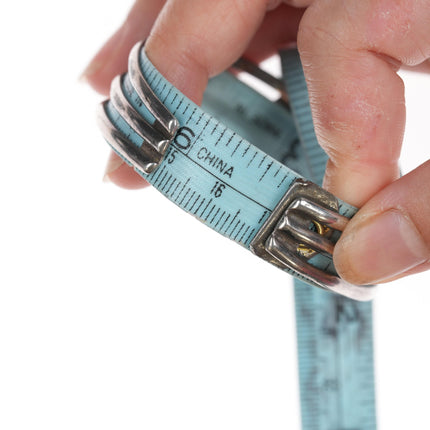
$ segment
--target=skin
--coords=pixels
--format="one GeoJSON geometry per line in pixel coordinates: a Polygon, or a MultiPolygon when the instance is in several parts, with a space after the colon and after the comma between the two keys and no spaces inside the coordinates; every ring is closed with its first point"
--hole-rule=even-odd
{"type": "MultiPolygon", "coordinates": [[[[399,180],[398,160],[402,144],[405,121],[404,84],[396,72],[401,67],[429,69],[430,47],[430,0],[289,0],[284,1],[252,0],[137,0],[124,23],[94,58],[84,73],[85,80],[99,92],[108,94],[110,81],[116,75],[126,71],[128,52],[137,40],[146,39],[146,51],[152,62],[167,79],[195,102],[201,102],[203,92],[209,78],[226,69],[241,55],[258,62],[287,45],[297,43],[307,80],[314,122],[318,140],[330,157],[323,186],[342,199],[361,208],[347,228],[335,248],[334,262],[341,276],[348,281],[358,284],[387,281],[429,269],[430,227],[428,221],[430,186],[430,164],[426,163],[399,180]]],[[[106,178],[118,185],[127,188],[140,188],[148,184],[112,154],[107,167],[106,178]]]]}

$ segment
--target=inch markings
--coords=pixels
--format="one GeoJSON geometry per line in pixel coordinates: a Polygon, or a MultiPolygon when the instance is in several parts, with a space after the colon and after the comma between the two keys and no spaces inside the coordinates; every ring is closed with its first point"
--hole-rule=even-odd
{"type": "MultiPolygon", "coordinates": [[[[201,111],[161,77],[142,53],[141,70],[156,95],[175,116],[180,125],[166,153],[156,171],[144,177],[170,199],[217,231],[247,247],[282,197],[299,175],[277,160],[287,160],[305,177],[318,181],[324,172],[324,158],[315,138],[304,77],[296,63],[298,56],[296,52],[296,60],[289,60],[295,67],[287,83],[291,110],[286,110],[279,105],[264,100],[239,86],[234,91],[226,92],[228,79],[223,81],[216,95],[230,107],[239,99],[242,107],[237,118],[227,118],[232,109],[218,110],[219,121],[201,111]],[[226,124],[236,119],[243,138],[222,124],[223,114],[226,124]]],[[[347,299],[337,297],[300,283],[296,291],[296,310],[300,369],[301,401],[303,409],[302,422],[304,430],[374,430],[374,403],[371,337],[371,304],[354,305],[347,299]]],[[[130,148],[130,162],[139,170],[154,151],[117,112],[112,103],[108,103],[109,120],[134,148],[130,148]]],[[[140,109],[146,109],[136,95],[132,88],[129,96],[140,109]]],[[[355,210],[341,204],[341,214],[349,216],[355,210]]],[[[152,115],[133,107],[146,119],[152,115]]],[[[315,264],[324,270],[325,260],[315,264]]],[[[160,127],[155,127],[156,136],[160,131],[160,127]]]]}

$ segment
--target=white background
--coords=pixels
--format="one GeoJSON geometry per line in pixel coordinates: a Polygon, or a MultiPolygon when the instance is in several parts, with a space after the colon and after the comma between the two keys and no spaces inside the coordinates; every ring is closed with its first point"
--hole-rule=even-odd
{"type": "MultiPolygon", "coordinates": [[[[101,182],[108,149],[95,126],[94,109],[100,98],[76,80],[89,58],[124,18],[131,1],[83,0],[72,1],[3,1],[0,7],[1,98],[0,221],[0,429],[215,429],[299,429],[299,406],[292,287],[288,277],[186,215],[152,189],[131,193],[101,182]]],[[[381,287],[375,305],[376,346],[379,418],[381,430],[430,428],[428,409],[430,300],[429,274],[423,274],[381,287]]],[[[408,122],[403,163],[405,173],[429,158],[429,116],[430,76],[407,75],[408,122]]]]}

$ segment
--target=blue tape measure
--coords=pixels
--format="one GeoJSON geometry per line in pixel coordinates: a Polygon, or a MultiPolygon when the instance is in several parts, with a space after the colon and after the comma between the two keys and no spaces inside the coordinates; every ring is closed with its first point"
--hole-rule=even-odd
{"type": "MultiPolygon", "coordinates": [[[[316,183],[321,181],[327,159],[315,140],[304,79],[297,53],[293,51],[283,53],[284,75],[291,104],[270,102],[226,72],[210,81],[203,103],[203,109],[193,103],[164,79],[147,58],[140,44],[130,52],[129,73],[114,79],[110,99],[100,106],[99,121],[106,140],[119,155],[165,196],[221,234],[237,242],[266,260],[307,283],[360,300],[369,300],[373,288],[345,284],[336,274],[331,257],[333,246],[355,209],[303,178],[312,178],[316,183]]],[[[296,295],[303,429],[375,429],[371,321],[370,303],[359,303],[321,289],[297,284],[296,295]]]]}
{"type": "MultiPolygon", "coordinates": [[[[337,295],[329,294],[295,280],[295,300],[302,417],[302,430],[356,429],[363,430],[375,430],[376,426],[373,347],[372,306],[371,302],[359,302],[337,295]]],[[[282,51],[281,57],[283,74],[293,114],[301,142],[308,157],[302,174],[318,184],[322,183],[327,160],[327,156],[318,143],[314,131],[306,84],[297,50],[282,51]]]]}

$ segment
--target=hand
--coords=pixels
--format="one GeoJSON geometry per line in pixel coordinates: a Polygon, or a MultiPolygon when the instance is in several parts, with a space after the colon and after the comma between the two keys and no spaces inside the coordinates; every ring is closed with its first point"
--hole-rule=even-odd
{"type": "MultiPolygon", "coordinates": [[[[95,57],[84,74],[89,83],[100,92],[107,94],[111,78],[126,70],[128,52],[137,40],[146,39],[146,51],[153,63],[166,78],[197,104],[201,101],[208,78],[224,70],[242,55],[258,62],[271,55],[281,47],[297,41],[308,85],[317,138],[329,156],[324,186],[340,198],[359,207],[364,205],[350,223],[335,249],[334,260],[340,276],[356,284],[382,282],[425,270],[429,267],[430,225],[426,222],[430,189],[430,164],[426,163],[399,180],[398,160],[402,143],[405,120],[404,84],[396,73],[401,66],[427,66],[430,55],[430,35],[427,30],[430,19],[430,2],[425,0],[295,0],[286,1],[250,0],[137,0],[124,24],[95,57]]],[[[107,169],[107,178],[119,185],[130,188],[142,187],[146,182],[113,155],[107,169]]]]}

